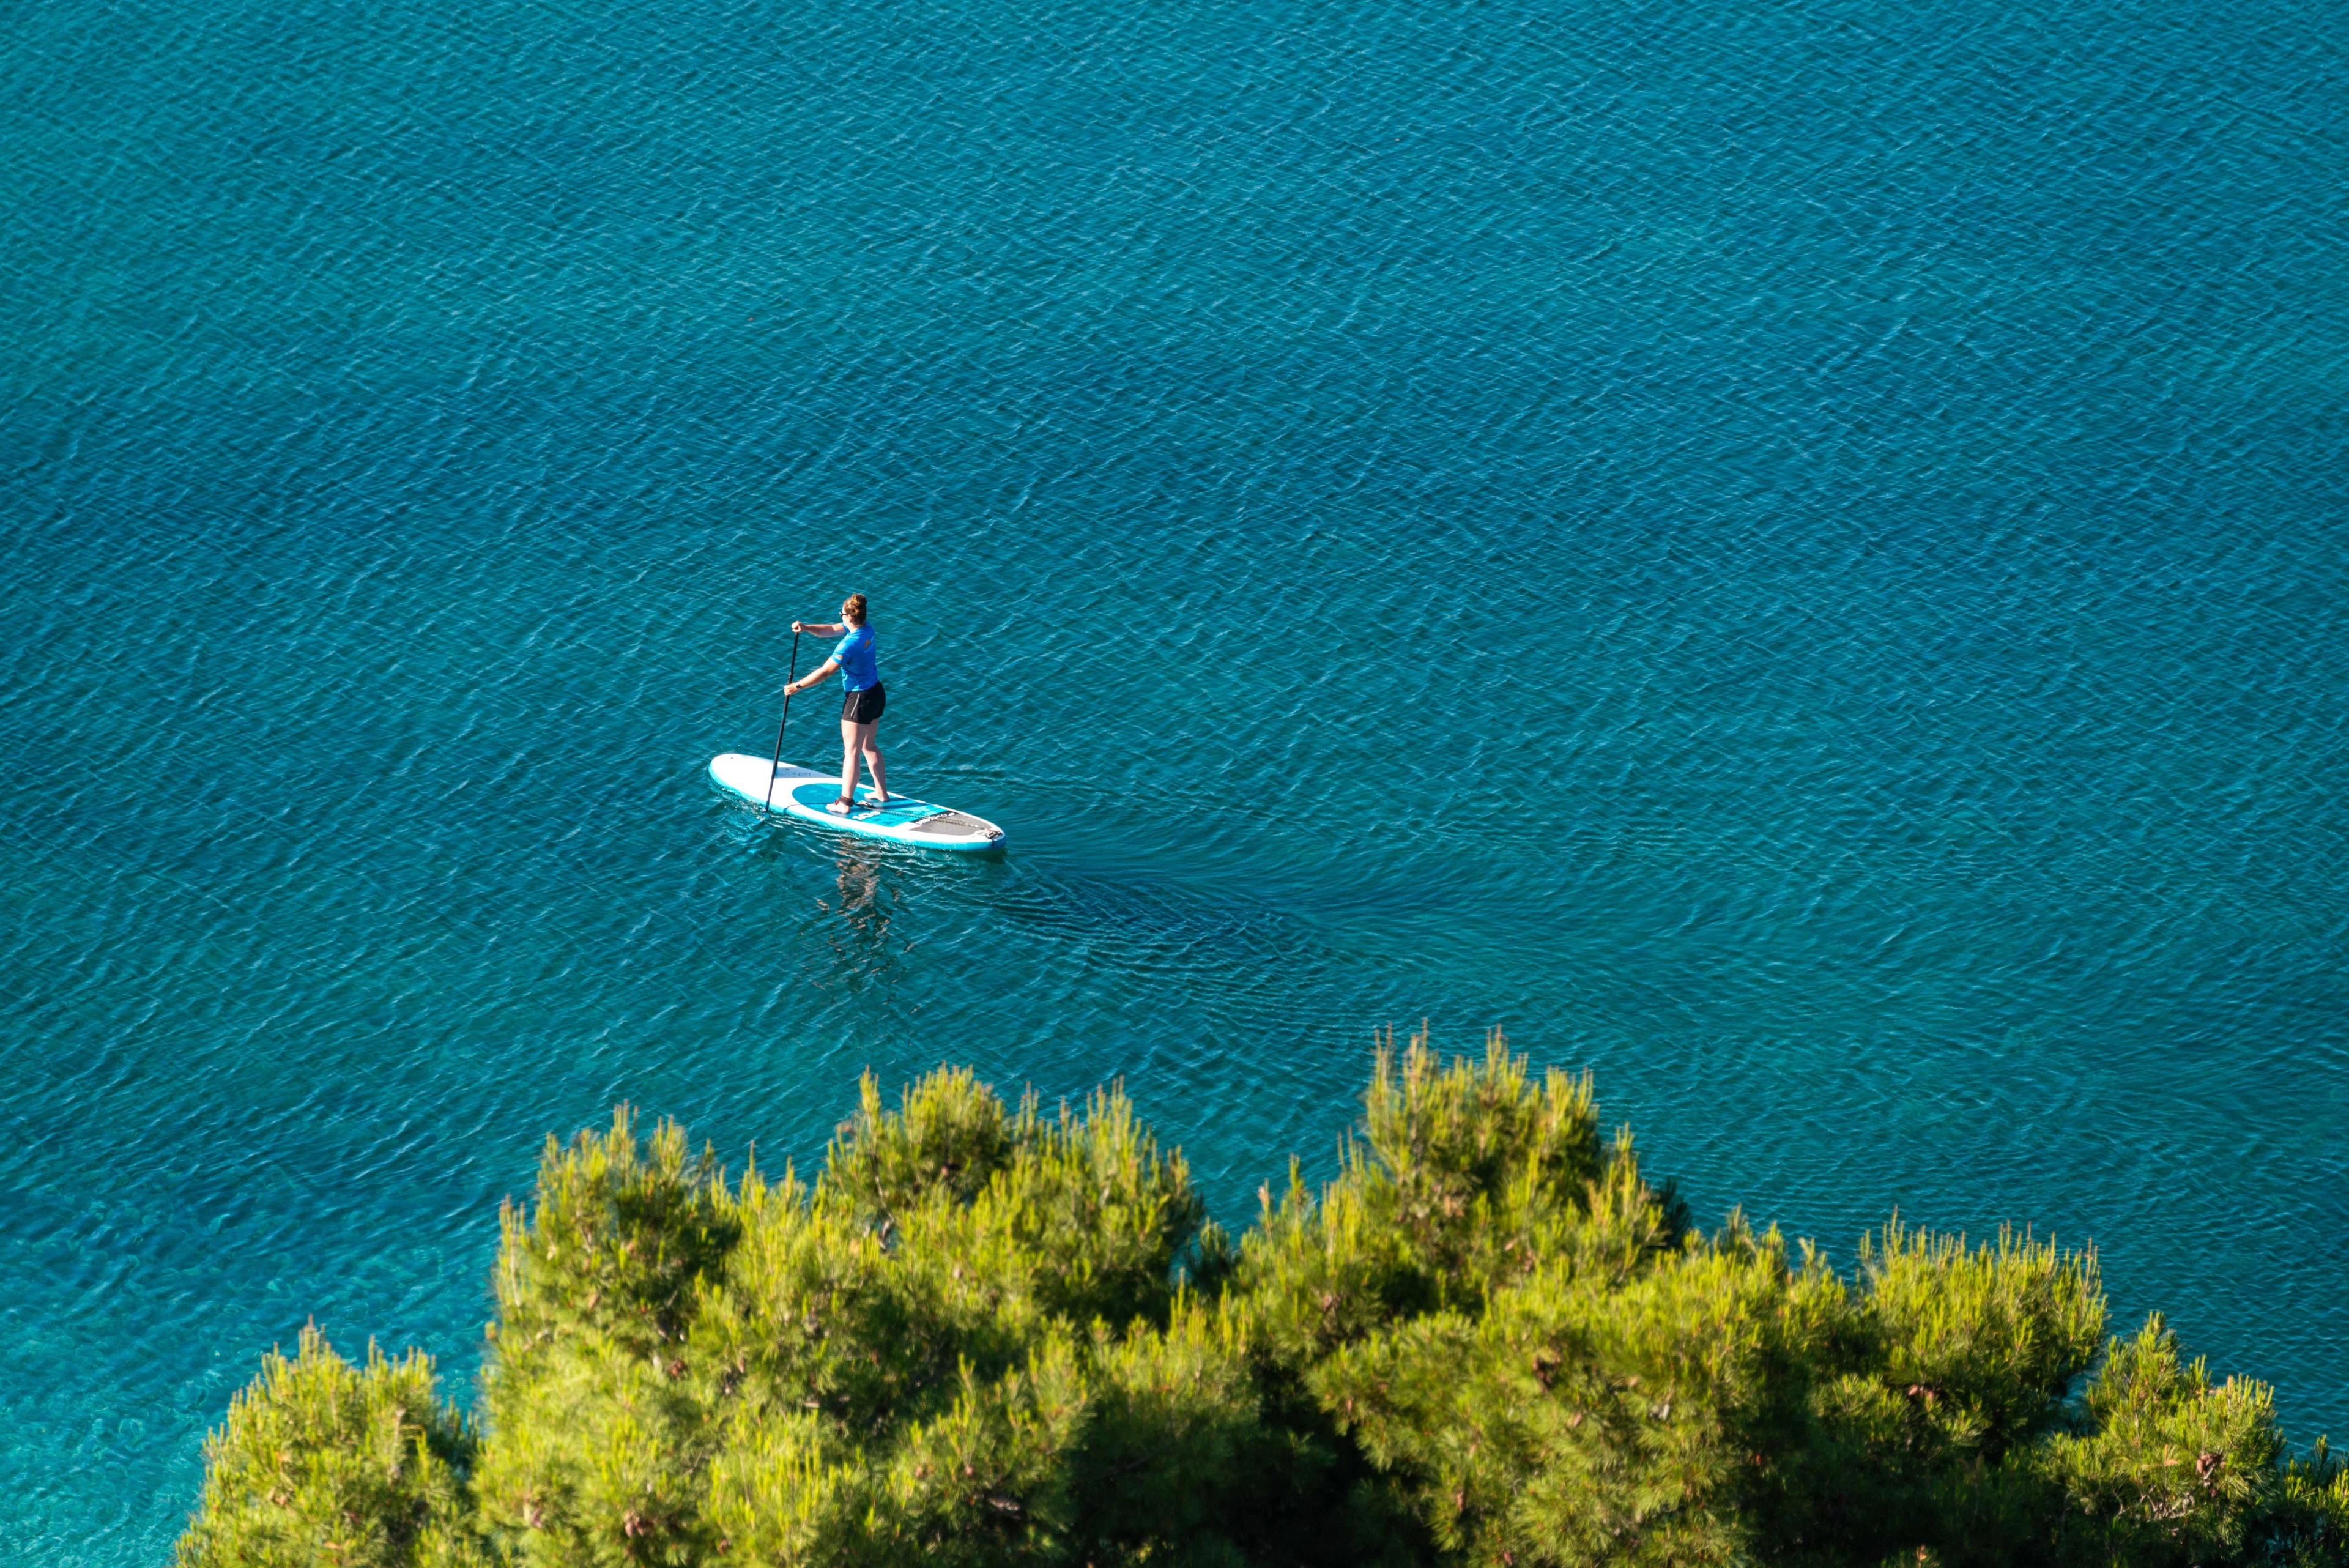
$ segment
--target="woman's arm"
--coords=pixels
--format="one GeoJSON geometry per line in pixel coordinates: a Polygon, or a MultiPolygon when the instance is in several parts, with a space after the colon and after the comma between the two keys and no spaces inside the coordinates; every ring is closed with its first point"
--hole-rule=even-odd
{"type": "Polygon", "coordinates": [[[795,634],[803,633],[823,638],[835,638],[846,635],[848,628],[835,623],[805,623],[794,621],[792,628],[795,634]]]}
{"type": "Polygon", "coordinates": [[[827,659],[823,665],[807,676],[787,685],[786,693],[795,693],[822,682],[840,668],[836,659],[827,659]]]}

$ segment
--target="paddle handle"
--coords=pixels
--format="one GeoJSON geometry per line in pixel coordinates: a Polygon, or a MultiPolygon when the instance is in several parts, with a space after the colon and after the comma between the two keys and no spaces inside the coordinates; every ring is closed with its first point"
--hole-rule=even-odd
{"type": "Polygon", "coordinates": [[[773,791],[779,769],[792,693],[791,687],[795,682],[797,650],[801,633],[795,630],[793,639],[781,719],[779,724],[773,757],[771,762],[771,774],[763,805],[763,810],[771,815],[773,791]]]}

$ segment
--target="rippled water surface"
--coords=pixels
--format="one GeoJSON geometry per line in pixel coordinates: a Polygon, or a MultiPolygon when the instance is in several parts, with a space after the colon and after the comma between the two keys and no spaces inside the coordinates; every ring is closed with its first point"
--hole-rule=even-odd
{"type": "MultiPolygon", "coordinates": [[[[1836,1251],[1889,1211],[1978,1234],[2007,1219],[2101,1245],[2119,1317],[2161,1306],[2215,1367],[2273,1378],[2292,1435],[2349,1428],[2349,966],[2343,701],[2349,669],[2349,263],[2343,246],[2349,80],[2337,11],[2317,4],[1150,5],[640,0],[593,6],[29,1],[0,37],[0,1478],[12,1552],[47,1563],[157,1563],[195,1498],[201,1438],[263,1352],[313,1315],[340,1344],[428,1346],[461,1395],[475,1371],[499,1197],[526,1189],[539,1140],[635,1101],[741,1153],[812,1154],[868,1064],[891,1081],[947,1058],[1055,1096],[1119,1075],[1236,1219],[1292,1148],[1326,1169],[1379,1023],[1425,1019],[1454,1046],[1497,1023],[1537,1059],[1594,1068],[1603,1100],[1712,1216],[1738,1202],[1836,1251]],[[894,781],[1005,823],[1009,855],[968,863],[761,826],[705,784],[709,755],[770,744],[792,616],[823,616],[852,587],[872,595],[884,640],[894,781]]],[[[795,759],[837,754],[817,697],[794,711],[795,759]]]]}

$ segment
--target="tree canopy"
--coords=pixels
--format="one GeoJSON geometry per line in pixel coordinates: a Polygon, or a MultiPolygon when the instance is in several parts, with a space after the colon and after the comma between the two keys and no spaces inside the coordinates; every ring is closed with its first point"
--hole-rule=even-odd
{"type": "Polygon", "coordinates": [[[2010,1231],[1977,1244],[1893,1220],[1862,1241],[1853,1272],[1735,1215],[1708,1233],[1644,1169],[1628,1132],[1604,1137],[1588,1077],[1533,1074],[1495,1033],[1481,1057],[1442,1062],[1422,1037],[1381,1051],[1337,1177],[1311,1191],[1296,1167],[1237,1243],[1208,1219],[1180,1152],[1162,1147],[1116,1087],[1047,1116],[1030,1095],[1014,1108],[965,1069],[934,1072],[888,1106],[869,1074],[816,1179],[727,1174],[673,1122],[642,1134],[632,1113],[543,1150],[533,1201],[506,1208],[478,1415],[440,1403],[424,1357],[347,1363],[313,1330],[290,1358],[273,1354],[207,1445],[203,1500],[179,1547],[180,1568],[715,1568],[724,1564],[1210,1565],[2007,1565],[2349,1564],[2349,1473],[2323,1448],[2292,1455],[2263,1384],[2211,1378],[2156,1315],[2133,1335],[2110,1337],[2095,1256],[2010,1231]]]}

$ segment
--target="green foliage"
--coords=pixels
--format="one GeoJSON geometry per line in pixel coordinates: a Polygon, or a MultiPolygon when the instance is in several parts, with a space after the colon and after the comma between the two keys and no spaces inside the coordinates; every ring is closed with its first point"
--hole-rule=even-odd
{"type": "Polygon", "coordinates": [[[280,1568],[328,1563],[339,1568],[459,1568],[480,1562],[465,1489],[476,1448],[458,1414],[435,1404],[430,1361],[417,1353],[389,1363],[371,1343],[363,1369],[343,1360],[314,1327],[305,1326],[294,1359],[270,1352],[255,1382],[233,1400],[225,1425],[205,1445],[206,1478],[202,1508],[177,1548],[180,1568],[280,1568]]]}
{"type": "Polygon", "coordinates": [[[1398,1062],[1390,1040],[1378,1053],[1367,1101],[1365,1140],[1345,1147],[1340,1177],[1317,1197],[1307,1190],[1293,1161],[1286,1194],[1276,1209],[1267,1189],[1262,1223],[1243,1243],[1236,1283],[1253,1311],[1266,1356],[1299,1367],[1396,1321],[1446,1309],[1479,1310],[1487,1297],[1538,1266],[1546,1250],[1560,1246],[1600,1249],[1621,1268],[1678,1242],[1682,1216],[1648,1195],[1625,1141],[1611,1167],[1599,1137],[1589,1080],[1551,1072],[1537,1085],[1495,1032],[1480,1067],[1460,1060],[1446,1069],[1418,1038],[1398,1062]],[[1596,1195],[1622,1209],[1612,1225],[1578,1223],[1596,1195]],[[1611,1171],[1615,1183],[1601,1193],[1601,1176],[1611,1171]]]}
{"type": "Polygon", "coordinates": [[[2304,1568],[2349,1561],[2349,1467],[2335,1458],[2321,1437],[2308,1456],[2288,1461],[2269,1500],[2265,1514],[2252,1535],[2252,1550],[2246,1554],[2254,1562],[2304,1568]]]}
{"type": "Polygon", "coordinates": [[[968,1069],[942,1069],[905,1090],[897,1114],[885,1112],[877,1083],[868,1071],[859,1081],[859,1113],[834,1139],[826,1162],[826,1179],[864,1215],[884,1221],[917,1207],[924,1199],[937,1195],[966,1204],[977,1197],[1036,1129],[1033,1098],[1024,1103],[1017,1120],[1008,1116],[1002,1101],[968,1069]]]}
{"type": "Polygon", "coordinates": [[[1376,1056],[1363,1127],[1371,1158],[1354,1158],[1347,1175],[1385,1196],[1382,1207],[1438,1291],[1463,1273],[1483,1289],[1498,1263],[1489,1244],[1497,1205],[1506,1213],[1553,1194],[1578,1195],[1600,1174],[1603,1162],[1591,1082],[1552,1070],[1537,1086],[1495,1030],[1480,1066],[1460,1059],[1446,1068],[1421,1038],[1413,1039],[1398,1064],[1390,1035],[1376,1056]]]}
{"type": "Polygon", "coordinates": [[[1880,1236],[1862,1239],[1859,1268],[1877,1344],[1873,1379],[1901,1400],[1903,1445],[1938,1463],[1954,1459],[1996,1463],[2016,1446],[2051,1430],[2062,1419],[2070,1388],[2093,1361],[2105,1335],[2105,1309],[2094,1252],[2072,1253],[2002,1229],[1995,1245],[1968,1250],[1962,1239],[1907,1229],[1896,1218],[1880,1236]]]}
{"type": "Polygon", "coordinates": [[[2091,1554],[2150,1564],[2190,1564],[2243,1559],[2256,1537],[2272,1534],[2273,1516],[2290,1489],[2269,1387],[2240,1378],[2212,1386],[2202,1361],[2183,1362],[2176,1341],[2157,1313],[2133,1340],[2114,1342],[2086,1394],[2087,1432],[2056,1440],[2048,1458],[2083,1521],[2075,1527],[2091,1554]]]}
{"type": "Polygon", "coordinates": [[[1734,1225],[1719,1239],[1648,1256],[1646,1266],[1619,1271],[1588,1267],[1569,1252],[1496,1296],[1480,1317],[1445,1311],[1401,1324],[1335,1355],[1314,1374],[1314,1385],[1382,1469],[1404,1479],[1440,1549],[1468,1561],[1538,1564],[1736,1563],[1752,1557],[1757,1545],[1739,1507],[1756,1439],[1798,1401],[1806,1355],[1839,1308],[1843,1287],[1816,1263],[1793,1269],[1776,1235],[1756,1238],[1734,1225]]]}
{"type": "Polygon", "coordinates": [[[550,1137],[542,1155],[536,1201],[527,1220],[511,1202],[501,1210],[502,1242],[497,1274],[502,1331],[494,1336],[506,1355],[579,1335],[606,1338],[643,1355],[678,1342],[698,1282],[719,1271],[738,1240],[711,1153],[692,1157],[682,1128],[664,1121],[647,1142],[638,1142],[631,1114],[623,1106],[607,1135],[582,1131],[566,1149],[550,1137]]]}
{"type": "Polygon", "coordinates": [[[720,1277],[740,1231],[712,1155],[691,1156],[683,1129],[666,1122],[642,1142],[624,1108],[606,1135],[582,1132],[567,1148],[550,1139],[542,1157],[536,1202],[527,1217],[511,1204],[502,1213],[502,1248],[495,1269],[500,1316],[491,1327],[483,1406],[490,1434],[477,1480],[481,1519],[502,1550],[522,1564],[680,1564],[703,1561],[715,1543],[699,1518],[698,1469],[708,1438],[688,1375],[686,1337],[700,1292],[720,1277]]]}
{"type": "Polygon", "coordinates": [[[210,1445],[204,1504],[181,1545],[181,1564],[868,1565],[1506,1564],[2073,1565],[2349,1564],[2349,1476],[2325,1448],[2292,1459],[2262,1385],[2210,1381],[2159,1324],[2109,1345],[2095,1257],[2007,1231],[1983,1246],[1893,1222],[1863,1241],[1851,1276],[1736,1216],[1710,1236],[1645,1171],[1627,1132],[1603,1139],[1588,1079],[1532,1073],[1495,1033],[1479,1060],[1440,1061],[1422,1038],[1378,1051],[1360,1134],[1318,1192],[1297,1169],[1236,1249],[1207,1220],[1180,1154],[1163,1151],[1115,1088],[1047,1116],[1030,1096],[1014,1110],[967,1070],[931,1074],[888,1108],[869,1074],[814,1182],[748,1171],[733,1184],[670,1123],[640,1138],[631,1116],[544,1152],[533,1203],[505,1210],[479,1440],[434,1400],[421,1359],[351,1367],[306,1332],[296,1359],[272,1356],[210,1445]]]}
{"type": "Polygon", "coordinates": [[[1970,1249],[1961,1239],[1906,1228],[1896,1217],[1880,1235],[1862,1238],[1856,1289],[1809,1359],[1816,1378],[1801,1440],[1788,1431],[1772,1449],[1775,1459],[1748,1508],[1786,1562],[1870,1562],[1924,1550],[1942,1563],[2030,1561],[2062,1506],[2030,1464],[2007,1462],[2068,1420],[2068,1394],[2101,1344],[2105,1320],[2095,1257],[2002,1231],[1995,1243],[1970,1249]]]}

